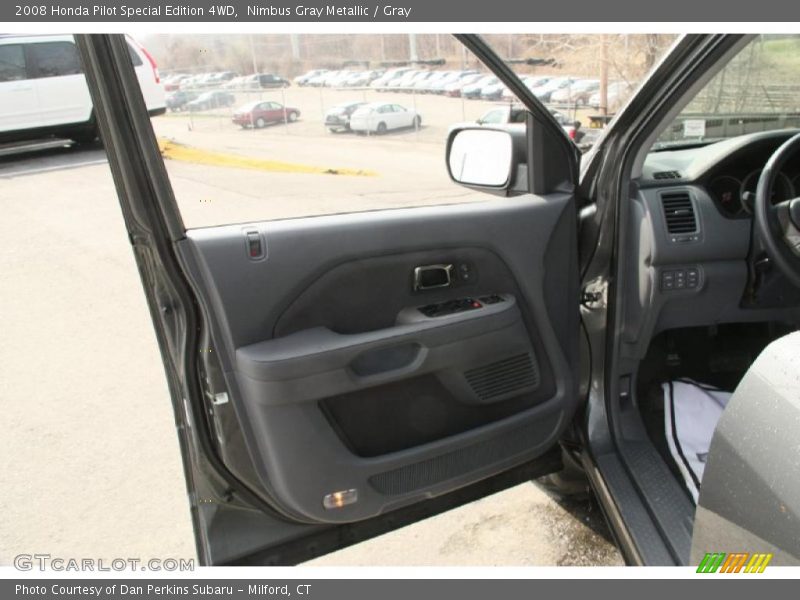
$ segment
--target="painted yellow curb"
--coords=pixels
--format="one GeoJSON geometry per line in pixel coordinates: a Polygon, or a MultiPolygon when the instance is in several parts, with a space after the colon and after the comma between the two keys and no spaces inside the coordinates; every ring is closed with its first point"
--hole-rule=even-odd
{"type": "Polygon", "coordinates": [[[158,143],[162,156],[167,159],[212,166],[238,168],[272,172],[359,176],[378,176],[374,171],[343,168],[330,168],[254,158],[205,150],[184,145],[171,140],[159,138],[158,143]]]}

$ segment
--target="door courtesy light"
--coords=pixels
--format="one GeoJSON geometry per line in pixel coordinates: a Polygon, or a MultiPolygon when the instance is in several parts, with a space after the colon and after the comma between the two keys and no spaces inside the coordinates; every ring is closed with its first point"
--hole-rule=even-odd
{"type": "Polygon", "coordinates": [[[350,490],[339,491],[325,495],[323,499],[323,507],[328,510],[341,508],[347,505],[357,502],[358,497],[358,493],[356,489],[348,489],[350,490]]]}

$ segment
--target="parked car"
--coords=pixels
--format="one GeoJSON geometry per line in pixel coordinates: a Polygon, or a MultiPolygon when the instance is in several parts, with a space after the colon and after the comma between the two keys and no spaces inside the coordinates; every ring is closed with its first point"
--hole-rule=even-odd
{"type": "Polygon", "coordinates": [[[332,75],[325,80],[325,87],[340,87],[344,86],[346,81],[355,74],[355,71],[348,69],[344,69],[339,71],[334,75],[332,75]]]}
{"type": "Polygon", "coordinates": [[[553,92],[550,97],[550,102],[560,104],[570,104],[580,106],[588,104],[590,97],[599,89],[600,81],[595,79],[581,79],[573,82],[572,84],[553,92]]]}
{"type": "MultiPolygon", "coordinates": [[[[428,89],[429,93],[440,94],[444,94],[448,88],[472,75],[477,75],[478,72],[473,70],[452,71],[448,76],[440,79],[432,83],[428,89]]],[[[466,85],[466,81],[461,85],[466,85]]]]}
{"type": "Polygon", "coordinates": [[[294,82],[299,86],[307,86],[310,80],[326,73],[328,69],[313,69],[305,73],[294,78],[294,82]]]}
{"type": "Polygon", "coordinates": [[[415,78],[424,72],[417,69],[412,69],[407,71],[400,76],[392,79],[386,85],[386,89],[393,89],[393,90],[406,88],[412,84],[415,78]]]}
{"type": "Polygon", "coordinates": [[[367,104],[361,100],[360,101],[348,102],[336,105],[330,108],[325,114],[324,120],[326,126],[331,132],[348,131],[351,129],[350,122],[351,117],[354,111],[367,104]]]}
{"type": "MultiPolygon", "coordinates": [[[[524,123],[526,118],[528,111],[522,104],[516,103],[508,103],[498,104],[486,111],[476,122],[482,125],[486,125],[512,123],[524,123]]],[[[573,121],[563,113],[557,110],[550,108],[549,112],[558,123],[563,126],[572,125],[573,121]]]]}
{"type": "MultiPolygon", "coordinates": [[[[606,108],[608,112],[613,112],[620,108],[624,101],[628,98],[632,91],[632,86],[626,82],[619,81],[610,83],[607,88],[607,106],[606,108]]],[[[587,104],[593,108],[599,108],[601,103],[600,95],[599,91],[590,96],[587,104]]]]}
{"type": "MultiPolygon", "coordinates": [[[[509,103],[507,104],[500,104],[486,111],[476,122],[480,125],[495,125],[511,123],[524,123],[527,117],[528,109],[517,103],[509,103]]],[[[567,136],[574,141],[582,151],[588,150],[598,138],[597,134],[591,130],[583,128],[580,122],[557,110],[552,108],[548,111],[561,126],[567,136]]]]}
{"type": "Polygon", "coordinates": [[[244,82],[247,78],[247,76],[237,76],[232,79],[221,85],[221,89],[228,90],[232,90],[241,89],[245,87],[244,82]]]}
{"type": "Polygon", "coordinates": [[[461,88],[460,93],[461,97],[472,99],[479,99],[484,88],[497,84],[499,80],[496,76],[490,75],[485,75],[474,82],[461,88]]]}
{"type": "Polygon", "coordinates": [[[251,127],[258,128],[262,128],[271,123],[286,122],[292,123],[298,120],[300,113],[298,109],[290,107],[286,107],[279,103],[274,101],[254,101],[241,106],[235,110],[231,121],[243,128],[251,127]]]}
{"type": "Polygon", "coordinates": [[[427,93],[434,85],[450,76],[453,73],[450,71],[434,71],[436,72],[431,72],[429,76],[416,82],[413,86],[414,91],[420,93],[427,93]]]}
{"type": "Polygon", "coordinates": [[[493,107],[486,111],[476,122],[480,125],[493,125],[511,123],[524,123],[526,119],[528,111],[523,106],[516,104],[502,104],[493,107]]]}
{"type": "Polygon", "coordinates": [[[169,76],[164,78],[164,88],[166,92],[176,91],[180,89],[180,85],[183,80],[185,80],[188,76],[184,74],[172,74],[169,76]]]}
{"type": "Polygon", "coordinates": [[[436,77],[436,72],[423,70],[418,72],[417,74],[410,78],[407,84],[400,87],[405,91],[410,91],[414,90],[418,86],[424,84],[425,81],[428,81],[436,77]]]}
{"type": "Polygon", "coordinates": [[[200,81],[207,75],[203,74],[192,74],[194,75],[189,75],[179,81],[179,89],[184,90],[196,89],[200,87],[200,81]]]}
{"type": "Polygon", "coordinates": [[[571,85],[575,81],[574,78],[567,76],[561,76],[550,79],[544,84],[534,88],[531,91],[539,100],[545,103],[550,102],[552,94],[556,91],[571,85]]]}
{"type": "Polygon", "coordinates": [[[239,74],[233,71],[221,71],[219,72],[211,73],[202,79],[200,85],[207,88],[213,88],[222,87],[223,85],[239,76],[239,74]]]}
{"type": "Polygon", "coordinates": [[[348,87],[361,87],[370,85],[374,80],[381,76],[384,70],[369,70],[357,72],[352,75],[346,80],[344,85],[348,87]]]}
{"type": "Polygon", "coordinates": [[[167,109],[174,112],[184,110],[188,103],[197,99],[198,93],[195,92],[178,90],[167,95],[165,101],[167,109]]]}
{"type": "Polygon", "coordinates": [[[328,79],[335,77],[341,71],[337,70],[326,70],[316,75],[311,77],[307,80],[306,85],[313,87],[323,87],[328,79]]]}
{"type": "Polygon", "coordinates": [[[185,105],[185,109],[192,112],[201,111],[217,108],[232,106],[236,100],[234,95],[228,92],[218,90],[201,93],[195,100],[189,102],[185,105]]]}
{"type": "Polygon", "coordinates": [[[243,77],[242,82],[242,87],[245,89],[261,89],[284,88],[288,87],[292,84],[287,80],[279,76],[272,73],[259,73],[243,77]]]}
{"type": "Polygon", "coordinates": [[[532,90],[532,91],[546,84],[554,78],[551,76],[528,76],[523,81],[528,89],[532,90]]]}
{"type": "Polygon", "coordinates": [[[194,76],[190,81],[191,87],[196,88],[207,88],[212,86],[216,73],[202,73],[194,76]]]}
{"type": "Polygon", "coordinates": [[[392,130],[412,127],[419,128],[422,122],[421,117],[418,113],[401,105],[392,103],[371,103],[360,107],[351,114],[350,121],[350,127],[352,131],[359,133],[370,133],[383,134],[392,130]]]}
{"type": "Polygon", "coordinates": [[[497,83],[495,84],[486,86],[480,90],[480,97],[485,100],[499,100],[509,91],[505,84],[501,83],[497,83]]]}
{"type": "MultiPolygon", "coordinates": [[[[50,136],[66,137],[81,142],[92,142],[98,137],[92,102],[73,36],[69,35],[2,35],[0,39],[0,64],[2,71],[0,82],[0,141],[7,142],[37,139],[50,136]]],[[[164,113],[166,109],[164,85],[152,56],[134,38],[126,37],[128,50],[149,114],[156,115],[164,113]]]]}
{"type": "Polygon", "coordinates": [[[385,88],[392,81],[401,77],[412,69],[405,67],[395,68],[389,69],[382,75],[370,83],[370,87],[377,89],[385,88]]]}
{"type": "Polygon", "coordinates": [[[476,73],[469,73],[462,76],[451,83],[445,85],[442,89],[443,94],[450,97],[460,97],[463,88],[473,84],[486,76],[484,74],[476,73]]]}
{"type": "MultiPolygon", "coordinates": [[[[528,89],[533,89],[544,84],[552,78],[548,76],[534,76],[526,75],[519,78],[528,89]]],[[[500,99],[510,101],[508,102],[515,101],[516,97],[507,89],[503,89],[500,99]]]]}

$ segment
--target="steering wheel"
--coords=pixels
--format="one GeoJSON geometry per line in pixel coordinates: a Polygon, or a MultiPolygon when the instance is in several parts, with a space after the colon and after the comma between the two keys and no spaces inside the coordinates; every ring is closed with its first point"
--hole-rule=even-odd
{"type": "Polygon", "coordinates": [[[773,205],[771,200],[773,187],[780,171],[786,162],[800,147],[800,134],[797,134],[780,146],[770,157],[761,173],[755,194],[754,209],[755,225],[768,255],[778,268],[795,286],[800,287],[800,196],[773,205]]]}

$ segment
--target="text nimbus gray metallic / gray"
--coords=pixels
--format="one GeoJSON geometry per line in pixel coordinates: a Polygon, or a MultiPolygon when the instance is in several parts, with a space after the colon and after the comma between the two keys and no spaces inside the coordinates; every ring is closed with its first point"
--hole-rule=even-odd
{"type": "Polygon", "coordinates": [[[408,18],[411,13],[411,8],[388,5],[352,5],[346,6],[333,4],[321,6],[310,6],[299,4],[292,6],[277,6],[270,4],[263,5],[247,5],[247,16],[268,17],[288,17],[295,16],[307,18],[340,17],[399,17],[397,16],[408,18]]]}

